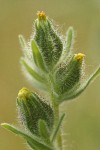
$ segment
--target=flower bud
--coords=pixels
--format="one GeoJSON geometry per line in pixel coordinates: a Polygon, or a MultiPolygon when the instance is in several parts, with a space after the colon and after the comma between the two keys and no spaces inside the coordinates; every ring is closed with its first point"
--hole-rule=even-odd
{"type": "Polygon", "coordinates": [[[76,61],[82,61],[85,56],[84,54],[80,53],[74,55],[74,59],[76,59],[76,61]]]}
{"type": "Polygon", "coordinates": [[[22,88],[19,92],[17,99],[17,104],[18,112],[19,112],[18,114],[21,121],[22,125],[24,125],[24,127],[32,133],[38,135],[39,135],[38,121],[41,119],[45,121],[46,124],[49,131],[51,131],[53,124],[53,113],[52,108],[40,99],[38,95],[34,93],[29,91],[28,89],[24,88],[22,88]]]}
{"type": "Polygon", "coordinates": [[[59,92],[59,95],[66,93],[64,92],[68,92],[76,85],[77,85],[82,77],[82,72],[83,68],[82,63],[83,65],[83,59],[85,55],[80,53],[77,54],[76,53],[68,64],[65,64],[65,66],[61,66],[56,73],[55,77],[56,79],[56,86],[57,84],[56,89],[58,94],[59,92]]]}
{"type": "Polygon", "coordinates": [[[44,62],[48,70],[51,70],[58,61],[62,53],[63,47],[63,46],[62,42],[60,38],[54,29],[54,28],[51,22],[47,17],[44,12],[38,12],[38,19],[36,19],[35,24],[36,31],[35,32],[34,38],[36,42],[39,47],[43,57],[44,62]]]}

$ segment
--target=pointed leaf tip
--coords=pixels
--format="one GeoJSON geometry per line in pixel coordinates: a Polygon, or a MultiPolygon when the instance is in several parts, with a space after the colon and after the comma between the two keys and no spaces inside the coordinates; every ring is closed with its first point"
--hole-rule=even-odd
{"type": "Polygon", "coordinates": [[[40,68],[44,71],[46,70],[43,60],[43,59],[38,46],[35,41],[36,40],[32,40],[31,42],[31,46],[33,55],[34,61],[38,68],[39,67],[40,68]]]}
{"type": "Polygon", "coordinates": [[[70,52],[71,49],[73,45],[74,37],[74,31],[73,27],[69,27],[68,31],[67,31],[66,44],[66,49],[67,53],[70,52]]]}
{"type": "Polygon", "coordinates": [[[24,35],[20,35],[18,36],[19,40],[20,43],[22,48],[25,48],[26,46],[26,42],[23,36],[24,35]]]}
{"type": "Polygon", "coordinates": [[[41,77],[31,66],[30,67],[28,63],[27,65],[27,62],[23,59],[21,59],[21,62],[24,67],[29,74],[36,80],[40,82],[44,83],[44,81],[43,77],[41,77]]]}

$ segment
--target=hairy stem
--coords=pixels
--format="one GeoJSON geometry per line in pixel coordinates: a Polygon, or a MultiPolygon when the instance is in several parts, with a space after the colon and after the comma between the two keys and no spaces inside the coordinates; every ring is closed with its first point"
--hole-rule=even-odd
{"type": "MultiPolygon", "coordinates": [[[[54,122],[54,131],[56,127],[57,128],[60,117],[59,110],[59,104],[57,103],[55,103],[55,98],[53,94],[52,93],[52,98],[51,96],[52,101],[52,105],[54,112],[54,119],[55,117],[54,122]]],[[[57,145],[57,150],[62,150],[62,143],[61,130],[59,130],[57,134],[57,136],[54,142],[55,142],[56,147],[57,145]]]]}
{"type": "MultiPolygon", "coordinates": [[[[60,120],[59,105],[60,104],[56,102],[58,101],[55,99],[57,99],[54,93],[53,86],[53,81],[52,74],[49,74],[49,82],[50,80],[49,86],[50,90],[49,88],[50,93],[50,97],[52,105],[52,106],[54,113],[54,132],[56,128],[57,128],[59,120],[60,120]]],[[[57,148],[57,150],[62,150],[62,140],[61,133],[61,129],[60,129],[57,134],[57,136],[53,142],[54,142],[54,144],[57,148]]],[[[52,139],[51,140],[52,142],[52,139]]]]}

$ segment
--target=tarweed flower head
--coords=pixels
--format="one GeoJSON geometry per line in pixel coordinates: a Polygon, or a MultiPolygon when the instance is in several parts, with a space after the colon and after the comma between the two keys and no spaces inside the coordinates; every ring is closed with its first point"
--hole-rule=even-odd
{"type": "Polygon", "coordinates": [[[22,125],[24,125],[24,127],[32,133],[37,134],[35,135],[39,135],[39,129],[38,124],[40,119],[45,121],[46,124],[48,128],[49,133],[50,132],[53,126],[54,117],[53,115],[53,111],[51,107],[45,102],[36,94],[30,91],[26,88],[22,88],[19,92],[18,94],[17,101],[18,115],[20,116],[18,116],[21,121],[22,125]]]}

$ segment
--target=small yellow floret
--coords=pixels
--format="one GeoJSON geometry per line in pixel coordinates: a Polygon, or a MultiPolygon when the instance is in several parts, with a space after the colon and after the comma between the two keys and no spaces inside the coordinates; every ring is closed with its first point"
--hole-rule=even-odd
{"type": "Polygon", "coordinates": [[[46,19],[46,15],[45,12],[41,11],[38,11],[37,14],[38,18],[41,19],[45,20],[46,19]]]}
{"type": "Polygon", "coordinates": [[[26,97],[27,99],[30,94],[31,92],[26,88],[24,87],[19,91],[18,96],[21,100],[22,99],[26,100],[26,97]]]}
{"type": "Polygon", "coordinates": [[[77,54],[75,54],[74,57],[76,60],[83,60],[83,59],[85,56],[85,54],[79,53],[77,54]]]}

